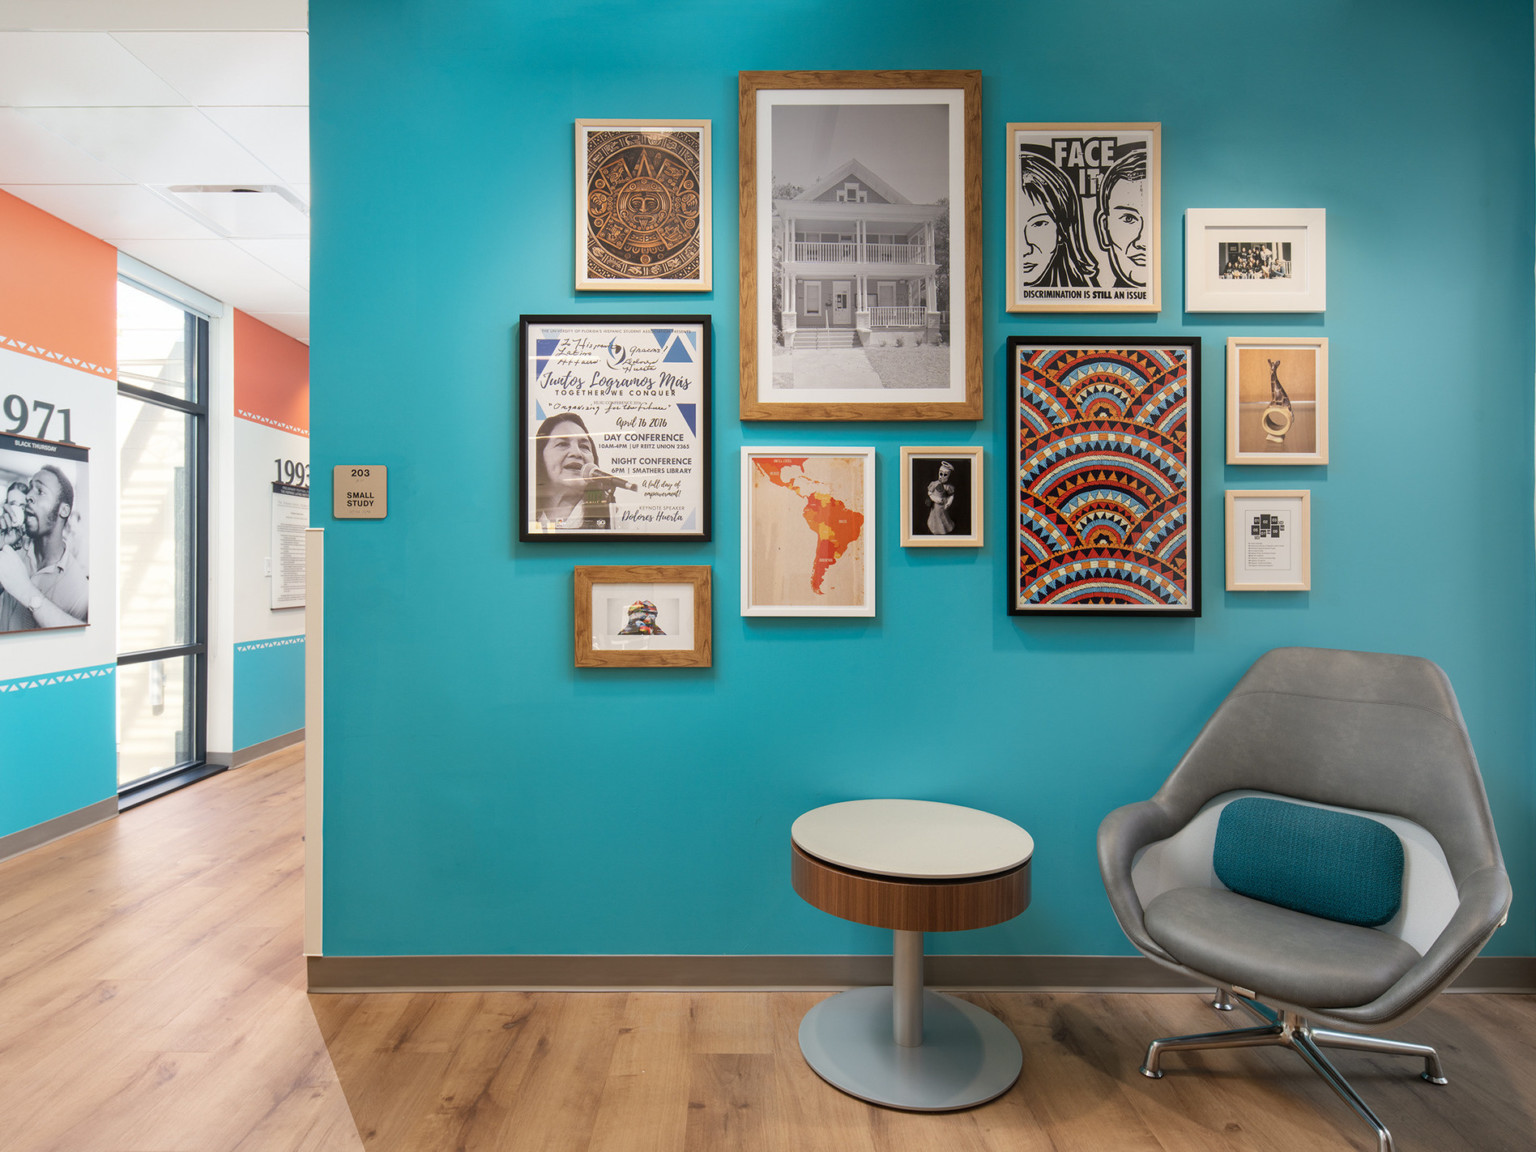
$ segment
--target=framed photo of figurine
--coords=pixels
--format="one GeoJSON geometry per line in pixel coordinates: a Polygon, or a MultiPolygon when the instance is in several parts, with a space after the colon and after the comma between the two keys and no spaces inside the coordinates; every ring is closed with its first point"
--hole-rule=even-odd
{"type": "Polygon", "coordinates": [[[709,541],[711,534],[711,321],[709,316],[523,316],[520,326],[519,538],[523,541],[709,541]]]}
{"type": "Polygon", "coordinates": [[[1226,543],[1226,590],[1231,591],[1305,591],[1311,589],[1310,564],[1310,492],[1306,490],[1227,490],[1225,494],[1226,543]]]}
{"type": "Polygon", "coordinates": [[[901,546],[906,547],[980,547],[983,543],[983,448],[976,446],[902,446],[901,451],[901,546]]]}
{"type": "Polygon", "coordinates": [[[1160,310],[1160,125],[1156,123],[1012,123],[1007,126],[1007,310],[1011,312],[1156,312],[1160,310]]]}
{"type": "Polygon", "coordinates": [[[574,663],[576,667],[607,668],[662,668],[711,667],[712,655],[711,567],[706,566],[587,566],[574,568],[574,663]]]}
{"type": "Polygon", "coordinates": [[[1189,312],[1324,312],[1326,308],[1326,222],[1324,209],[1191,209],[1186,212],[1185,309],[1189,312]]]}
{"type": "Polygon", "coordinates": [[[709,291],[712,286],[710,151],[710,120],[578,119],[575,123],[575,286],[576,290],[639,291],[709,291]]]}
{"type": "Polygon", "coordinates": [[[1299,465],[1328,463],[1328,342],[1326,337],[1229,337],[1227,344],[1227,464],[1299,465]]]}
{"type": "Polygon", "coordinates": [[[750,447],[741,450],[742,531],[741,610],[742,616],[874,616],[876,546],[875,469],[876,453],[874,448],[750,447]]]}
{"type": "Polygon", "coordinates": [[[744,72],[740,74],[741,416],[742,420],[979,420],[983,409],[981,194],[981,75],[979,71],[883,71],[875,72],[744,72]]]}
{"type": "Polygon", "coordinates": [[[1199,520],[1199,338],[1086,339],[1013,336],[1007,341],[1011,442],[1007,610],[1014,615],[1116,615],[1178,618],[1200,615],[1199,520]]]}

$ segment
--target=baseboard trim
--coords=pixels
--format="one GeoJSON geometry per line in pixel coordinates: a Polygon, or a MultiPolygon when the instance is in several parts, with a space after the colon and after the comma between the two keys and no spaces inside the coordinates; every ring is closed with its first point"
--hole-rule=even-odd
{"type": "Polygon", "coordinates": [[[304,741],[305,737],[305,728],[300,728],[293,731],[235,751],[229,755],[228,767],[237,768],[272,753],[304,741]]]}
{"type": "MultiPolygon", "coordinates": [[[[891,982],[891,957],[879,955],[783,955],[731,956],[687,955],[454,955],[444,956],[307,956],[308,990],[312,993],[442,991],[712,991],[833,990],[891,982]]],[[[925,981],[929,987],[959,990],[1076,992],[1186,992],[1203,986],[1139,956],[1083,956],[931,955],[925,961],[925,981]]],[[[1536,957],[1486,957],[1475,960],[1450,989],[1459,992],[1536,992],[1536,957]]]]}
{"type": "Polygon", "coordinates": [[[118,798],[114,796],[0,838],[0,862],[77,831],[116,817],[118,810],[118,798]]]}

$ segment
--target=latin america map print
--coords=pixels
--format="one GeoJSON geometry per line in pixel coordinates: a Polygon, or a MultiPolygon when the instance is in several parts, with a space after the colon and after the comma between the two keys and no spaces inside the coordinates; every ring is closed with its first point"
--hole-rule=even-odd
{"type": "Polygon", "coordinates": [[[1191,610],[1195,608],[1190,562],[1192,349],[1169,347],[1018,347],[1015,382],[1016,489],[1015,561],[1010,610],[1047,609],[1191,610]]]}
{"type": "Polygon", "coordinates": [[[751,537],[752,602],[759,605],[782,606],[808,605],[857,606],[864,604],[866,552],[863,503],[865,460],[861,457],[776,457],[754,457],[750,475],[752,508],[751,537]]]}

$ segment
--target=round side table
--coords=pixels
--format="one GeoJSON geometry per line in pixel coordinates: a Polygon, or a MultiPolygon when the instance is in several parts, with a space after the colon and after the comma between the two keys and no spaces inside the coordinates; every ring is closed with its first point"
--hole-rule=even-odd
{"type": "Polygon", "coordinates": [[[1023,1062],[1020,1044],[1000,1020],[970,1003],[923,989],[923,932],[982,928],[1016,917],[1028,905],[1033,840],[1024,829],[1000,817],[971,808],[925,801],[881,799],[838,803],[806,812],[792,826],[792,881],[796,892],[815,907],[845,919],[893,930],[893,986],[853,989],[820,1002],[805,1015],[798,1035],[803,1054],[817,1075],[847,1093],[880,1105],[916,1111],[943,1111],[970,1107],[1001,1095],[1017,1080],[1023,1062]]]}

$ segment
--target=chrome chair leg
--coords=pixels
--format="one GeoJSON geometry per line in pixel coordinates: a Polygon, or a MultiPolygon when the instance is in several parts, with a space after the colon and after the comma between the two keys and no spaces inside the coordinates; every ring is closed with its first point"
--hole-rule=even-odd
{"type": "Polygon", "coordinates": [[[1438,1053],[1432,1046],[1314,1027],[1310,1031],[1311,1038],[1318,1045],[1390,1055],[1412,1056],[1422,1058],[1426,1065],[1420,1077],[1429,1082],[1439,1085],[1448,1084],[1438,1053]]]}
{"type": "Polygon", "coordinates": [[[1190,1050],[1283,1045],[1287,1042],[1280,1026],[1265,1026],[1157,1039],[1150,1043],[1143,1064],[1139,1070],[1143,1075],[1153,1079],[1161,1078],[1160,1059],[1164,1052],[1190,1050]]]}
{"type": "Polygon", "coordinates": [[[1308,1030],[1298,1030],[1293,1034],[1291,1046],[1324,1080],[1342,1100],[1375,1130],[1378,1141],[1378,1152],[1393,1152],[1394,1144],[1389,1130],[1332,1064],[1317,1046],[1308,1030]]]}
{"type": "Polygon", "coordinates": [[[1224,1012],[1234,1010],[1233,993],[1230,988],[1218,985],[1215,990],[1214,997],[1211,1003],[1213,1009],[1224,1012]]]}

